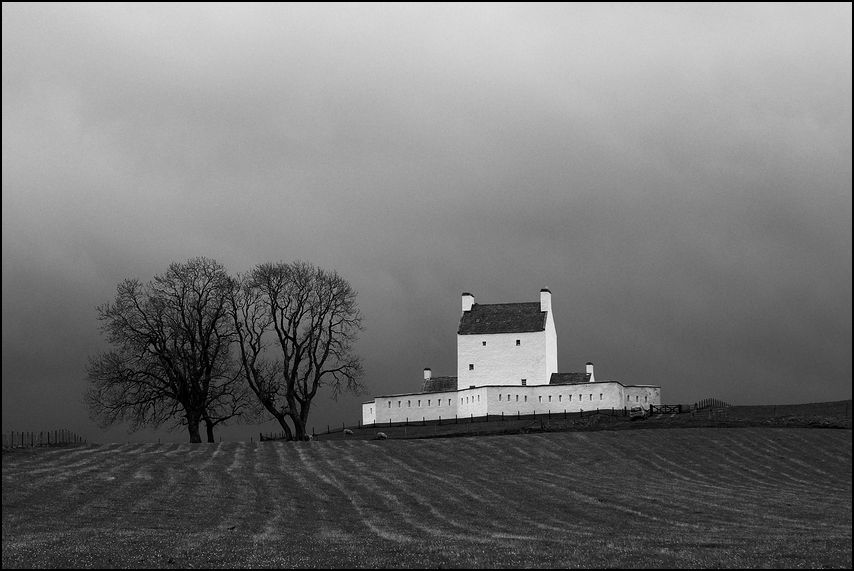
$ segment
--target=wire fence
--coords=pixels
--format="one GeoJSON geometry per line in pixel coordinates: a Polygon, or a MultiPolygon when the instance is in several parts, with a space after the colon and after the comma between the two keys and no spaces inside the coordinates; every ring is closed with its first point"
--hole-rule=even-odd
{"type": "Polygon", "coordinates": [[[87,441],[78,435],[68,430],[56,430],[52,431],[11,431],[2,433],[2,448],[8,448],[50,446],[87,443],[87,441]]]}
{"type": "Polygon", "coordinates": [[[478,416],[471,415],[432,419],[420,418],[407,418],[402,421],[388,421],[369,423],[364,423],[360,421],[355,425],[348,427],[343,424],[334,428],[327,424],[325,431],[316,432],[313,426],[312,431],[313,436],[337,433],[352,429],[417,426],[441,426],[455,424],[469,424],[502,421],[568,419],[575,419],[587,417],[594,415],[627,416],[629,408],[624,408],[607,408],[583,410],[571,412],[565,411],[550,411],[545,413],[515,414],[493,414],[478,416]]]}

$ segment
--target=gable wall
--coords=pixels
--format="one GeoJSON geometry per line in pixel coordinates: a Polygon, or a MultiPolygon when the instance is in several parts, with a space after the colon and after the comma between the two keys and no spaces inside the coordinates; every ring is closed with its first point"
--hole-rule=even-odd
{"type": "Polygon", "coordinates": [[[549,380],[547,373],[547,332],[529,332],[527,333],[512,333],[469,335],[457,335],[458,342],[457,365],[458,390],[465,390],[471,386],[502,385],[521,385],[521,379],[526,379],[527,385],[538,385],[547,384],[549,380]],[[474,370],[469,370],[469,364],[474,364],[474,370]],[[516,340],[520,340],[520,345],[516,345],[516,340]]]}

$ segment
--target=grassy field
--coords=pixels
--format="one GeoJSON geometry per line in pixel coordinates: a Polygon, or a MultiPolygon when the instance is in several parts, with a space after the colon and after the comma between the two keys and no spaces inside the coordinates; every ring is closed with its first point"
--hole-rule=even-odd
{"type": "Polygon", "coordinates": [[[2,567],[433,567],[826,567],[852,567],[852,434],[850,430],[771,427],[575,431],[468,438],[315,441],[300,443],[147,444],[102,445],[4,452],[2,463],[2,567]]]}

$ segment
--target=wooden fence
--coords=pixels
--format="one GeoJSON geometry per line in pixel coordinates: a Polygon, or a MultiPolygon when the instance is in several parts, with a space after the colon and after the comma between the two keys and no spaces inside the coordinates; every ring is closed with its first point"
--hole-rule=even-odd
{"type": "Polygon", "coordinates": [[[649,414],[678,414],[682,412],[682,404],[672,405],[652,405],[652,403],[649,407],[649,414]]]}
{"type": "Polygon", "coordinates": [[[704,399],[697,402],[694,406],[695,410],[700,410],[708,408],[724,408],[732,405],[718,399],[704,399]]]}
{"type": "Polygon", "coordinates": [[[4,432],[2,436],[2,448],[47,446],[82,443],[86,443],[86,440],[76,434],[66,430],[56,430],[52,431],[41,431],[37,432],[17,431],[4,432]]]}

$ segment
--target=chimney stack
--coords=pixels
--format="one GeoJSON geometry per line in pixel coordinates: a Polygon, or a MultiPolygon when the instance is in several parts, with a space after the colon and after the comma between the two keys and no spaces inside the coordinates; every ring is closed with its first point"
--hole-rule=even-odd
{"type": "Polygon", "coordinates": [[[595,382],[594,375],[594,366],[592,362],[588,362],[586,365],[586,372],[590,374],[590,378],[589,382],[595,382]]]}
{"type": "Polygon", "coordinates": [[[472,306],[474,303],[474,296],[470,293],[466,292],[462,294],[462,312],[470,311],[472,306]]]}
{"type": "Polygon", "coordinates": [[[430,380],[431,378],[432,373],[431,368],[425,368],[424,371],[424,380],[430,380]]]}
{"type": "Polygon", "coordinates": [[[551,293],[548,288],[544,288],[540,290],[540,301],[541,311],[551,312],[551,293]]]}

